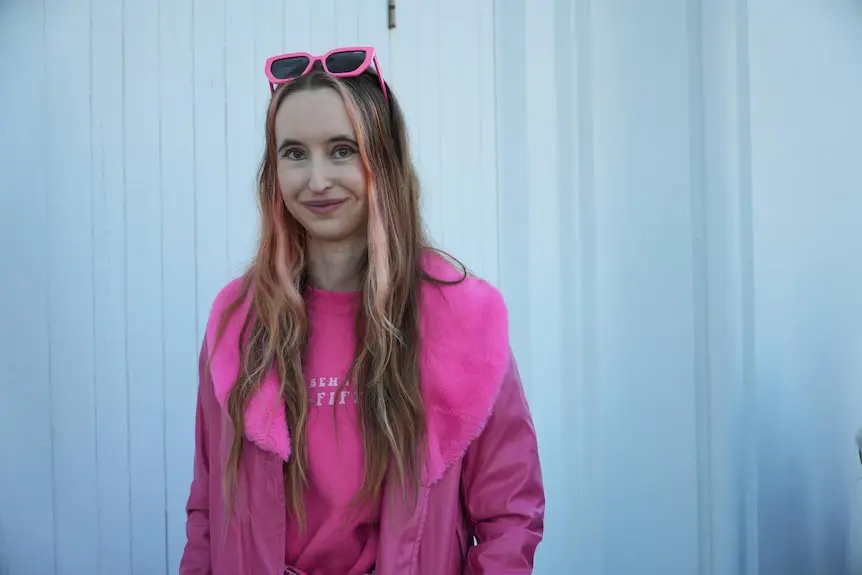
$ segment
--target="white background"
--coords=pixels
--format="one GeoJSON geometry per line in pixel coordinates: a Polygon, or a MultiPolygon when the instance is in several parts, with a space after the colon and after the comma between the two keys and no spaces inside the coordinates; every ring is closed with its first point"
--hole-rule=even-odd
{"type": "Polygon", "coordinates": [[[197,350],[212,296],[243,267],[254,244],[257,216],[252,194],[268,92],[262,68],[266,56],[287,51],[371,43],[406,111],[423,183],[428,224],[435,240],[503,290],[510,308],[512,337],[538,427],[548,495],[546,539],[540,548],[536,573],[607,575],[843,575],[850,493],[860,472],[851,438],[862,421],[862,168],[862,4],[855,0],[665,0],[397,1],[397,28],[388,31],[384,0],[122,0],[5,0],[0,6],[0,259],[4,276],[0,313],[0,574],[174,573],[185,539],[183,509],[190,479],[197,350]]]}

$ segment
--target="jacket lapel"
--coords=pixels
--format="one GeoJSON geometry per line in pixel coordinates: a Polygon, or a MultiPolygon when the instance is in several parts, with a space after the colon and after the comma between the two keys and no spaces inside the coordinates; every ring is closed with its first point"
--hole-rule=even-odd
{"type": "MultiPolygon", "coordinates": [[[[427,418],[427,459],[423,484],[431,486],[441,478],[446,469],[463,456],[468,446],[481,432],[490,415],[509,364],[508,323],[506,308],[502,297],[496,288],[473,276],[453,285],[440,285],[427,282],[422,286],[420,318],[420,382],[427,418]]],[[[224,310],[234,302],[242,291],[243,279],[238,278],[226,286],[217,296],[206,329],[208,348],[212,350],[210,368],[216,397],[223,409],[240,369],[240,332],[251,306],[250,293],[228,319],[218,344],[215,340],[224,310]]],[[[274,366],[266,375],[246,408],[244,430],[246,437],[262,449],[288,461],[291,449],[284,404],[280,397],[277,373],[274,366]]],[[[429,251],[424,258],[424,267],[428,275],[443,281],[455,281],[462,273],[437,254],[429,251]]]]}

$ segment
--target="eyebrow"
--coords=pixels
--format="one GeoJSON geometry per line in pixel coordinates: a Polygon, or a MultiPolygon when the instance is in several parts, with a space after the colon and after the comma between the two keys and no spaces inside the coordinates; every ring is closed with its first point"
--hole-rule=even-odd
{"type": "MultiPolygon", "coordinates": [[[[346,135],[337,135],[327,139],[327,143],[347,142],[357,147],[357,142],[353,138],[346,135]]],[[[295,146],[301,147],[305,145],[298,140],[290,139],[284,139],[277,149],[281,152],[290,147],[295,146]]]]}

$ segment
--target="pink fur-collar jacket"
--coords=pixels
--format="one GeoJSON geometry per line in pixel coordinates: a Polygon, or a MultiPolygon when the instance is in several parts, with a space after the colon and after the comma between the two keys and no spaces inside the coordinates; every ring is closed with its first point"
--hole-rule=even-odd
{"type": "MultiPolygon", "coordinates": [[[[423,285],[421,307],[421,390],[427,415],[427,459],[417,505],[407,507],[402,497],[383,497],[376,575],[531,574],[534,554],[543,534],[544,492],[533,423],[509,344],[506,307],[498,290],[472,275],[458,285],[423,285]]],[[[224,403],[239,368],[238,337],[249,303],[238,308],[210,359],[218,320],[225,307],[236,297],[241,283],[235,279],[220,292],[214,303],[201,352],[193,480],[187,505],[187,542],[180,565],[180,575],[280,575],[291,572],[291,566],[284,565],[286,520],[282,465],[291,455],[290,436],[274,370],[265,379],[245,411],[245,442],[231,521],[224,516],[222,476],[232,431],[224,403]]],[[[433,277],[449,280],[458,278],[460,273],[435,254],[425,258],[425,270],[433,277]]]]}

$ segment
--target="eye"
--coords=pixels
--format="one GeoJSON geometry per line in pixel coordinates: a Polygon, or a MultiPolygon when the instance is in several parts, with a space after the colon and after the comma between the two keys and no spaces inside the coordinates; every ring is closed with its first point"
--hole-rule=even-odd
{"type": "Polygon", "coordinates": [[[350,146],[345,145],[341,145],[334,148],[332,152],[333,157],[337,159],[346,159],[350,157],[356,153],[355,149],[350,146]]]}
{"type": "Polygon", "coordinates": [[[298,161],[303,160],[305,156],[304,152],[300,149],[296,148],[289,148],[283,152],[282,157],[294,161],[298,161]]]}

